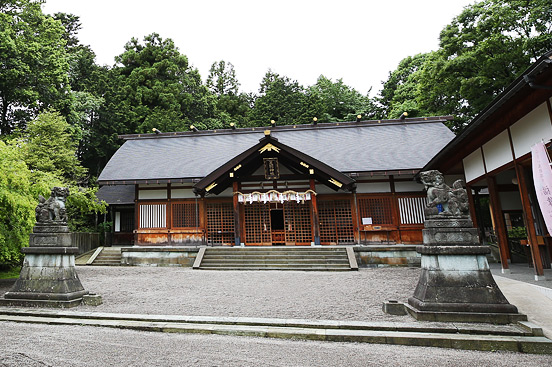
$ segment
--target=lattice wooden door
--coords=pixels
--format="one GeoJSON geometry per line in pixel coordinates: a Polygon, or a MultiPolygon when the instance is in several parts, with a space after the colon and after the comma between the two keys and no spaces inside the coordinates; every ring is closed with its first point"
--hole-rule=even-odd
{"type": "Polygon", "coordinates": [[[234,226],[233,203],[207,203],[206,207],[207,213],[207,240],[209,244],[218,244],[231,245],[235,243],[234,226]]]}
{"type": "Polygon", "coordinates": [[[292,202],[286,202],[284,206],[285,234],[286,245],[310,245],[313,240],[312,235],[312,225],[311,220],[310,205],[307,203],[304,204],[292,202]]]}
{"type": "Polygon", "coordinates": [[[247,245],[272,245],[270,214],[270,208],[269,204],[257,203],[253,203],[244,205],[245,238],[244,242],[247,245]]]}
{"type": "Polygon", "coordinates": [[[339,244],[354,243],[354,235],[352,217],[351,204],[349,200],[319,200],[318,204],[320,224],[320,235],[322,244],[330,244],[334,245],[339,244]]]}
{"type": "Polygon", "coordinates": [[[392,202],[391,197],[372,197],[370,198],[361,198],[358,200],[359,208],[359,212],[362,219],[367,217],[372,218],[372,225],[392,225],[393,221],[392,202]]]}

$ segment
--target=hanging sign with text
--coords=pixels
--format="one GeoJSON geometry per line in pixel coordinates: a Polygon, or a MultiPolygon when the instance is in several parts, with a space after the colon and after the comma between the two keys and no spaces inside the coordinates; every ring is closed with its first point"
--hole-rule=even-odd
{"type": "Polygon", "coordinates": [[[552,234],[552,169],[550,165],[550,160],[544,142],[540,142],[531,147],[532,155],[532,160],[533,178],[538,202],[549,234],[552,234]]]}

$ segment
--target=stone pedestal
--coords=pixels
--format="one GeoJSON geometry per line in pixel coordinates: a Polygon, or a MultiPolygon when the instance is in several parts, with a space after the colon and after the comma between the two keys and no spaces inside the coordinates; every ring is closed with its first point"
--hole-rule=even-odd
{"type": "Polygon", "coordinates": [[[426,229],[423,230],[424,246],[417,246],[417,250],[422,256],[421,262],[422,270],[419,281],[413,296],[408,299],[407,311],[416,318],[421,320],[467,322],[509,323],[527,318],[523,315],[518,314],[517,308],[508,302],[498,287],[490,272],[486,256],[490,251],[489,246],[479,246],[477,230],[473,226],[468,216],[455,216],[432,215],[425,222],[426,229]]]}
{"type": "Polygon", "coordinates": [[[84,289],[77,275],[75,268],[75,256],[80,250],[76,247],[72,247],[71,240],[72,236],[66,225],[58,224],[39,224],[34,227],[33,232],[30,236],[30,246],[22,249],[25,257],[19,279],[15,283],[11,290],[4,295],[4,299],[0,299],[0,304],[6,305],[27,306],[62,307],[73,307],[80,304],[83,296],[89,293],[84,289]]]}

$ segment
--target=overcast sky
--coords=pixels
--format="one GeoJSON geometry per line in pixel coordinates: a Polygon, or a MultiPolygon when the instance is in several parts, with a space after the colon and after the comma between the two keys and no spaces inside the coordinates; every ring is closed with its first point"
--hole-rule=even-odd
{"type": "Polygon", "coordinates": [[[344,82],[365,95],[371,87],[373,96],[381,87],[381,83],[404,57],[437,49],[439,32],[467,5],[475,0],[338,0],[280,0],[276,1],[256,0],[153,0],[47,0],[42,10],[46,13],[64,12],[79,15],[82,25],[79,37],[81,43],[90,45],[97,56],[97,63],[113,65],[115,56],[123,52],[125,43],[133,37],[143,40],[144,36],[154,32],[174,40],[178,48],[200,72],[204,81],[212,63],[221,60],[233,63],[243,92],[257,92],[262,78],[268,69],[296,80],[305,86],[314,84],[320,74],[335,80],[341,78],[344,82]]]}

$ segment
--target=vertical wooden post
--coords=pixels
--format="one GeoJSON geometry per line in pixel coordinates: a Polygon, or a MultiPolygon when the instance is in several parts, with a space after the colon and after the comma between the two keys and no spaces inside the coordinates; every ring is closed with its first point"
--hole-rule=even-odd
{"type": "MultiPolygon", "coordinates": [[[[320,236],[320,226],[318,210],[317,203],[317,196],[313,194],[312,193],[311,197],[313,228],[314,244],[317,245],[321,245],[320,236]]],[[[315,180],[311,178],[309,182],[310,182],[310,189],[316,192],[315,180]]]]}
{"type": "Polygon", "coordinates": [[[167,237],[169,247],[171,244],[172,246],[171,228],[172,230],[172,213],[171,192],[171,185],[169,182],[166,189],[167,191],[167,200],[166,217],[167,237]]]}
{"type": "Polygon", "coordinates": [[[476,217],[475,205],[474,196],[473,198],[472,190],[470,186],[466,184],[466,190],[468,197],[469,209],[472,222],[474,227],[478,228],[477,215],[476,217]]]}
{"type": "Polygon", "coordinates": [[[240,189],[239,182],[235,181],[233,183],[233,206],[234,224],[235,242],[235,246],[241,246],[241,226],[239,206],[238,197],[237,193],[240,189]]]}
{"type": "Polygon", "coordinates": [[[397,227],[398,239],[398,243],[402,243],[401,230],[400,213],[397,195],[396,192],[394,175],[390,175],[389,177],[390,181],[390,187],[392,195],[392,216],[394,223],[396,223],[397,227]]]}
{"type": "Polygon", "coordinates": [[[525,220],[528,236],[529,243],[535,271],[535,280],[540,280],[544,279],[543,265],[538,245],[534,221],[529,200],[527,183],[525,177],[525,170],[523,166],[516,163],[515,165],[518,184],[525,220]]]}
{"type": "Polygon", "coordinates": [[[140,227],[140,208],[138,200],[139,200],[139,185],[135,183],[135,201],[134,199],[135,205],[135,223],[134,228],[135,226],[134,235],[134,245],[138,245],[138,230],[140,227]]]}
{"type": "Polygon", "coordinates": [[[496,186],[496,181],[494,177],[487,176],[487,181],[490,197],[490,204],[491,202],[493,220],[495,227],[495,231],[497,236],[502,267],[502,273],[510,273],[508,261],[509,253],[507,235],[499,197],[496,186]]]}

